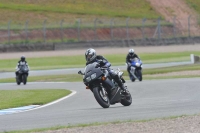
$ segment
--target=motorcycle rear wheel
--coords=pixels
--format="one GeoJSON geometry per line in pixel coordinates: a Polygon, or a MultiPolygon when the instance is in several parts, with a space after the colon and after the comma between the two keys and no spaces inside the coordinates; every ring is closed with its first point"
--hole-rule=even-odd
{"type": "Polygon", "coordinates": [[[95,87],[94,89],[93,87],[93,93],[96,100],[103,108],[109,108],[110,104],[110,101],[107,95],[105,96],[103,96],[102,91],[103,90],[99,87],[95,87]]]}

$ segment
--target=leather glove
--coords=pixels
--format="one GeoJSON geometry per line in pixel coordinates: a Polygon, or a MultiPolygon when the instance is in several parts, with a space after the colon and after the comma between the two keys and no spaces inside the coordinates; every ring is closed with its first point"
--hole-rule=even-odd
{"type": "Polygon", "coordinates": [[[100,59],[96,62],[100,64],[100,63],[104,61],[101,59],[100,59]]]}
{"type": "Polygon", "coordinates": [[[132,64],[128,62],[127,64],[129,68],[131,65],[132,64]]]}
{"type": "Polygon", "coordinates": [[[100,64],[98,62],[95,67],[96,68],[100,67],[100,64]]]}
{"type": "Polygon", "coordinates": [[[105,64],[104,60],[99,60],[98,62],[101,66],[105,65],[105,64]]]}

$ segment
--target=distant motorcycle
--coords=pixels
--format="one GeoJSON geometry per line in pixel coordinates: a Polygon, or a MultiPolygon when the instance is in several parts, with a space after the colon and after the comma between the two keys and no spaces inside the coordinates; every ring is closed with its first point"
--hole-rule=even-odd
{"type": "MultiPolygon", "coordinates": [[[[97,67],[97,63],[95,62],[91,64],[88,64],[85,68],[85,72],[80,71],[77,73],[83,75],[83,81],[86,86],[86,89],[90,89],[93,93],[96,100],[103,108],[109,108],[110,104],[120,103],[125,106],[127,106],[131,105],[132,101],[132,98],[130,93],[128,91],[128,95],[124,95],[123,92],[116,82],[112,79],[108,71],[107,72],[107,68],[103,68],[97,67]]],[[[120,81],[121,79],[123,84],[125,81],[122,76],[123,75],[123,71],[122,73],[119,69],[114,72],[120,77],[120,81]]]]}
{"type": "Polygon", "coordinates": [[[140,59],[136,58],[135,58],[131,60],[131,67],[130,72],[131,76],[130,74],[130,79],[133,83],[137,78],[139,81],[142,81],[142,61],[140,59]]]}
{"type": "Polygon", "coordinates": [[[28,65],[21,65],[19,69],[18,74],[16,77],[16,82],[19,86],[21,83],[22,81],[24,85],[27,83],[27,79],[29,70],[27,66],[28,65]]]}

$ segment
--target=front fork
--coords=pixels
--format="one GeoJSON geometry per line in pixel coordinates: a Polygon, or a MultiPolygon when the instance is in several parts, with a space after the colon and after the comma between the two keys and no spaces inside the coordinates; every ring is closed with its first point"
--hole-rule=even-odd
{"type": "MultiPolygon", "coordinates": [[[[101,90],[102,90],[102,94],[104,97],[107,96],[107,93],[105,89],[106,86],[105,86],[105,83],[95,83],[95,84],[98,84],[98,86],[95,87],[100,87],[101,90]],[[104,85],[103,84],[104,84],[104,85]],[[104,86],[105,86],[105,87],[104,86]]],[[[95,86],[92,85],[89,85],[90,90],[93,92],[93,89],[92,88],[94,88],[95,86]]]]}
{"type": "Polygon", "coordinates": [[[136,75],[135,74],[135,70],[136,68],[135,67],[131,67],[131,68],[130,72],[135,79],[137,79],[136,75]]]}
{"type": "Polygon", "coordinates": [[[101,87],[103,96],[106,97],[107,96],[107,92],[105,90],[103,86],[101,87]]]}

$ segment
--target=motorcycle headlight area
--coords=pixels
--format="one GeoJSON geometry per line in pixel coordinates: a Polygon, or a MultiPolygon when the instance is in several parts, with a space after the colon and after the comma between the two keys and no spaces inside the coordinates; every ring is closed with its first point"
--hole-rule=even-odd
{"type": "Polygon", "coordinates": [[[91,75],[91,79],[97,78],[96,77],[96,73],[95,73],[91,75]]]}
{"type": "Polygon", "coordinates": [[[86,78],[85,81],[87,82],[91,81],[91,80],[90,76],[86,78]]]}
{"type": "Polygon", "coordinates": [[[135,71],[135,67],[131,67],[131,70],[135,71]]]}
{"type": "Polygon", "coordinates": [[[136,63],[136,66],[139,67],[140,65],[140,63],[136,63]]]}
{"type": "Polygon", "coordinates": [[[96,78],[96,73],[93,74],[85,79],[87,83],[88,82],[92,80],[92,79],[96,78]]]}

